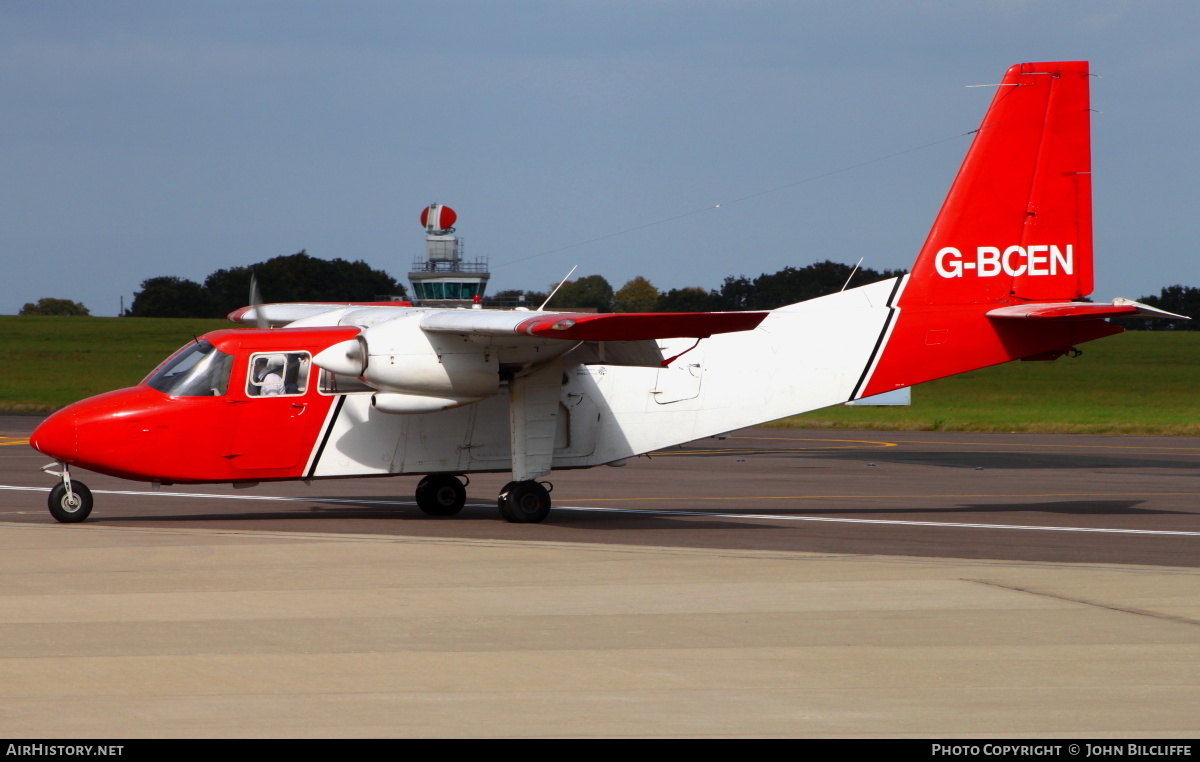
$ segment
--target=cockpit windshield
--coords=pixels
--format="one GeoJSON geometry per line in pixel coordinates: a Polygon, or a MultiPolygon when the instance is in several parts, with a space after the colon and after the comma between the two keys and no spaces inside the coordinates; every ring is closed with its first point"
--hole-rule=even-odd
{"type": "Polygon", "coordinates": [[[171,396],[220,396],[226,394],[232,365],[233,357],[217,349],[208,341],[196,341],[176,354],[148,377],[144,382],[148,386],[171,396]]]}

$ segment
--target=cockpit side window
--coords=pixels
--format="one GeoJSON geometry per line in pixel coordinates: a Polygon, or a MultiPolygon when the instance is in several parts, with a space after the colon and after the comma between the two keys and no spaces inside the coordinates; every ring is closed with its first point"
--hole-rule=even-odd
{"type": "Polygon", "coordinates": [[[331,373],[323,369],[319,372],[319,391],[323,394],[338,395],[342,394],[375,392],[377,390],[354,377],[331,373]]]}
{"type": "Polygon", "coordinates": [[[310,371],[311,359],[308,352],[274,352],[272,353],[257,353],[251,356],[247,381],[246,392],[249,397],[297,396],[306,393],[310,371]]]}
{"type": "Polygon", "coordinates": [[[204,396],[222,396],[226,394],[232,366],[233,357],[217,349],[208,341],[196,341],[178,352],[150,375],[144,382],[148,386],[168,395],[185,397],[204,396]]]}

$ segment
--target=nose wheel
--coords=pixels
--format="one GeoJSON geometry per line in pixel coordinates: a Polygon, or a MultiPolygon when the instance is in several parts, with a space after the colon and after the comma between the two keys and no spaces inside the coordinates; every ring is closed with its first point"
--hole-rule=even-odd
{"type": "Polygon", "coordinates": [[[84,521],[90,514],[93,506],[93,499],[89,489],[81,482],[71,482],[71,490],[62,484],[58,484],[51,490],[48,502],[49,511],[56,520],[62,523],[76,523],[84,521]]]}
{"type": "Polygon", "coordinates": [[[51,491],[48,500],[48,507],[53,518],[62,523],[78,523],[83,521],[90,515],[93,505],[93,497],[87,486],[81,482],[71,480],[67,464],[53,463],[46,466],[41,470],[60,478],[60,482],[51,491]],[[50,470],[56,466],[61,467],[61,471],[50,470]]]}

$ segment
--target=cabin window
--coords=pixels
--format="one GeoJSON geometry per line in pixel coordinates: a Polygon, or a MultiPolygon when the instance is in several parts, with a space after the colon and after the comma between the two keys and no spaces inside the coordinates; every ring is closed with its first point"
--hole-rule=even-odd
{"type": "Polygon", "coordinates": [[[296,396],[304,394],[307,388],[311,360],[308,352],[275,352],[273,353],[257,353],[251,356],[247,381],[246,392],[249,397],[296,396]]]}
{"type": "Polygon", "coordinates": [[[151,374],[144,383],[148,386],[170,396],[223,396],[227,391],[233,357],[217,349],[208,341],[196,341],[176,353],[151,374]]]}
{"type": "Polygon", "coordinates": [[[335,374],[322,369],[319,374],[319,391],[323,394],[341,394],[371,392],[377,391],[355,377],[338,374],[335,374]]]}

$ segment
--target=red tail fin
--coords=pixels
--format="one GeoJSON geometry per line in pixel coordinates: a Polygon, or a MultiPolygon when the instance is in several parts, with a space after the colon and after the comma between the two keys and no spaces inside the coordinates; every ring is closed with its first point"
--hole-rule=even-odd
{"type": "Polygon", "coordinates": [[[1092,289],[1089,78],[1087,62],[1020,63],[1008,69],[914,266],[899,306],[991,302],[1017,303],[1032,300],[1067,300],[1086,296],[1092,289]]]}
{"type": "Polygon", "coordinates": [[[1064,320],[1011,320],[1003,308],[1035,302],[1068,302],[1092,291],[1089,83],[1087,62],[1022,63],[1008,69],[938,216],[909,276],[898,284],[887,304],[891,311],[870,363],[852,394],[856,398],[1012,360],[1056,357],[1078,343],[1121,332],[1098,312],[1086,321],[1073,312],[1064,320]]]}

